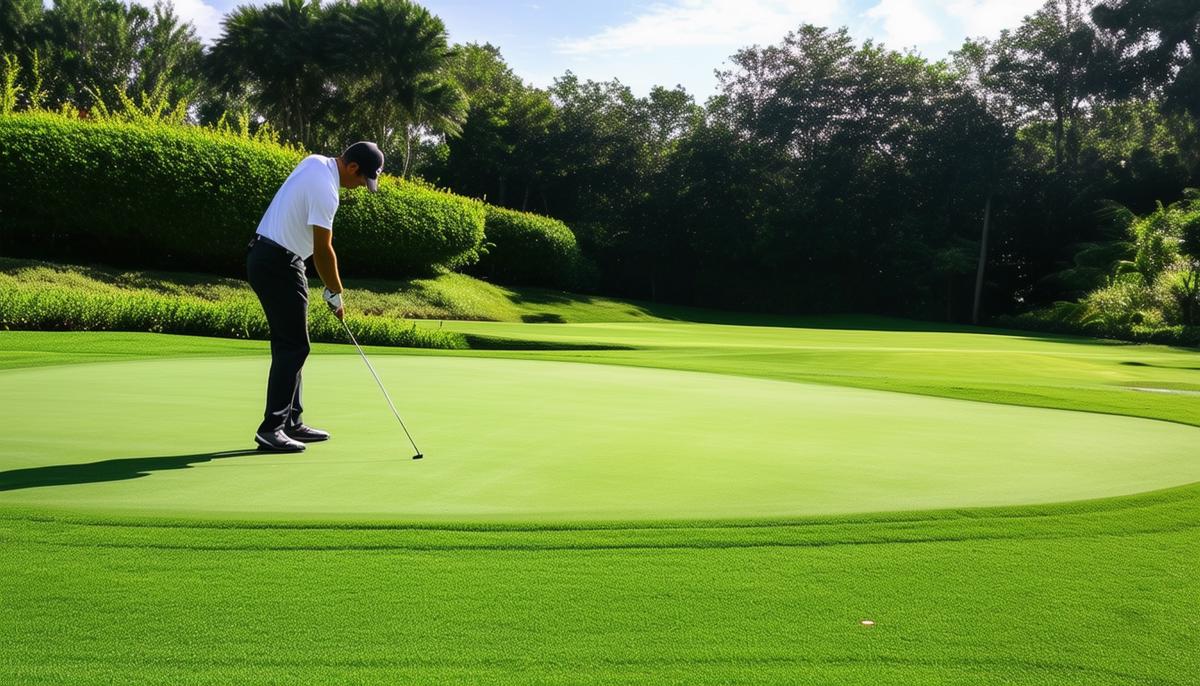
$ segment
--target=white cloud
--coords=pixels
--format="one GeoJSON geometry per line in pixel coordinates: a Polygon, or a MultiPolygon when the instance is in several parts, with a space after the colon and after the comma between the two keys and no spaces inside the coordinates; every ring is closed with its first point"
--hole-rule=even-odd
{"type": "MultiPolygon", "coordinates": [[[[221,23],[224,13],[212,5],[208,4],[203,0],[173,0],[174,9],[177,16],[184,22],[190,22],[195,26],[197,34],[204,43],[210,43],[221,35],[221,23]]],[[[152,8],[154,4],[154,0],[133,0],[138,3],[152,8]]]]}
{"type": "Polygon", "coordinates": [[[1025,16],[1035,13],[1044,4],[1044,0],[955,0],[946,4],[946,12],[961,21],[965,37],[976,37],[981,36],[996,37],[1002,29],[1014,29],[1018,27],[1025,16]]]}
{"type": "Polygon", "coordinates": [[[946,36],[942,26],[924,10],[916,0],[880,0],[880,2],[866,11],[865,16],[882,22],[884,30],[883,42],[893,49],[918,46],[940,41],[946,36]]]}
{"type": "Polygon", "coordinates": [[[564,54],[581,55],[647,50],[668,47],[740,46],[777,42],[788,32],[807,22],[819,25],[831,25],[843,0],[672,0],[650,6],[644,13],[623,24],[607,27],[596,33],[582,38],[557,41],[557,51],[564,54]]]}

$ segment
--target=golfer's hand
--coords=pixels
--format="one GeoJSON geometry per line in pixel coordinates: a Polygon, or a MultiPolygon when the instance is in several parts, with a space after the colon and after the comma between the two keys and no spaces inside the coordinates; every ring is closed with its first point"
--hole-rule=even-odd
{"type": "Polygon", "coordinates": [[[342,293],[334,293],[325,287],[323,294],[323,298],[335,316],[340,320],[344,320],[344,307],[342,293]]]}

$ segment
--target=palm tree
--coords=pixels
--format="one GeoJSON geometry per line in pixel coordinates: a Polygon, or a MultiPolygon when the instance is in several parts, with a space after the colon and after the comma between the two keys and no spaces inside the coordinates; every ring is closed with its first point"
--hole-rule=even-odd
{"type": "Polygon", "coordinates": [[[388,152],[401,147],[404,161],[402,174],[407,174],[412,151],[412,141],[421,132],[458,136],[466,119],[467,103],[465,95],[449,75],[450,60],[454,52],[449,46],[444,23],[424,8],[406,0],[361,0],[356,3],[340,2],[329,10],[330,39],[337,46],[335,61],[339,72],[347,84],[347,96],[353,99],[353,119],[388,152]]]}
{"type": "Polygon", "coordinates": [[[260,6],[242,5],[224,18],[223,32],[208,54],[206,67],[214,82],[228,93],[246,92],[252,105],[288,139],[311,148],[317,134],[314,124],[328,107],[332,93],[329,76],[333,45],[324,33],[324,14],[318,0],[284,0],[279,4],[260,6]]]}

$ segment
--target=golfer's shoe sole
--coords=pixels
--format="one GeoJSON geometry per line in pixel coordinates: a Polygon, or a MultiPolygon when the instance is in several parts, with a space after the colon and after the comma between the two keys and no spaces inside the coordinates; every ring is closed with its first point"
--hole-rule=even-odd
{"type": "Polygon", "coordinates": [[[280,431],[270,438],[265,438],[260,434],[256,434],[254,438],[257,445],[257,450],[267,452],[278,452],[283,453],[302,452],[307,448],[303,443],[290,439],[280,431]]]}

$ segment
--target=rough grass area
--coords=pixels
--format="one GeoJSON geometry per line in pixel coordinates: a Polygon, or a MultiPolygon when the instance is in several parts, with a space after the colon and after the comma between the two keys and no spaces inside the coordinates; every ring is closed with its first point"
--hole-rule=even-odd
{"type": "MultiPolygon", "coordinates": [[[[478,523],[214,521],[51,512],[30,504],[0,507],[0,636],[0,683],[415,683],[596,684],[630,683],[1102,685],[1193,684],[1200,666],[1200,484],[1148,493],[1072,503],[761,520],[618,523],[542,522],[538,527],[478,523]]],[[[504,357],[645,366],[865,387],[990,402],[1113,413],[1200,427],[1195,397],[1140,391],[1136,388],[1200,389],[1193,352],[1153,346],[1099,344],[1093,341],[912,331],[848,330],[836,319],[827,328],[739,327],[671,323],[572,325],[459,324],[461,330],[625,345],[623,350],[503,352],[371,349],[382,362],[394,355],[414,363],[427,356],[504,357]]],[[[147,359],[265,355],[262,342],[135,334],[0,332],[0,368],[147,359]]],[[[254,455],[189,464],[145,465],[130,476],[146,486],[224,468],[280,474],[272,489],[288,489],[284,464],[254,466],[254,455]]],[[[9,440],[0,448],[0,465],[23,465],[34,443],[9,440]]],[[[355,354],[345,346],[320,345],[312,363],[329,354],[355,354]]],[[[448,478],[438,487],[451,494],[460,482],[448,478]]],[[[638,480],[636,467],[611,478],[638,480]]],[[[184,453],[178,441],[157,454],[184,453]]],[[[57,441],[74,436],[66,422],[57,441]]],[[[530,406],[530,424],[545,420],[530,406]]]]}
{"type": "MultiPolygon", "coordinates": [[[[262,308],[247,284],[235,280],[186,275],[154,275],[144,272],[119,272],[0,258],[0,330],[138,331],[253,339],[268,339],[269,331],[262,308]]],[[[361,342],[380,345],[447,349],[468,347],[467,338],[460,334],[418,327],[395,316],[359,312],[351,312],[347,320],[361,342]]],[[[341,325],[322,304],[319,287],[310,292],[310,335],[313,341],[342,342],[347,338],[341,325]]]]}
{"type": "MultiPolygon", "coordinates": [[[[353,278],[353,264],[342,264],[349,311],[353,314],[394,319],[479,320],[522,322],[643,321],[675,317],[681,312],[667,307],[660,318],[651,312],[652,306],[568,292],[534,288],[517,289],[498,286],[472,277],[447,271],[434,278],[399,281],[353,278]]],[[[55,288],[77,293],[140,294],[195,299],[208,302],[257,303],[246,281],[185,272],[128,271],[110,268],[60,264],[41,261],[0,257],[0,287],[35,286],[40,289],[55,288]]],[[[320,281],[314,279],[311,300],[319,301],[320,281]]]]}

